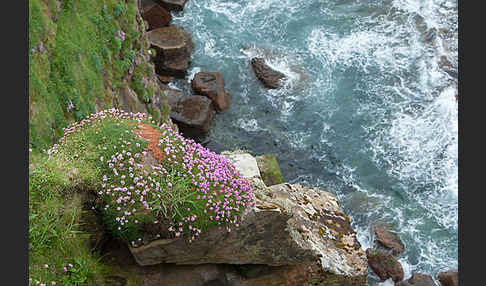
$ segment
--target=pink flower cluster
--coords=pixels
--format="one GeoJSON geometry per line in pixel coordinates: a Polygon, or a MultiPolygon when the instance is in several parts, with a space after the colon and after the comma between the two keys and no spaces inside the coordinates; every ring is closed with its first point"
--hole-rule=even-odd
{"type": "Polygon", "coordinates": [[[125,32],[121,30],[119,30],[117,31],[117,35],[123,42],[125,39],[125,32]]]}

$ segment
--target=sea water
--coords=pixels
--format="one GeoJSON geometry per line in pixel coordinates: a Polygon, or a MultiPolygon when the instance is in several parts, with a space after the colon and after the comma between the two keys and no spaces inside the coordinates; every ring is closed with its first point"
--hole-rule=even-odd
{"type": "MultiPolygon", "coordinates": [[[[271,153],[276,155],[287,182],[320,187],[336,194],[349,216],[364,249],[374,246],[372,226],[377,223],[386,223],[397,232],[405,245],[405,252],[398,257],[404,268],[406,280],[414,271],[434,275],[441,271],[458,267],[458,148],[457,65],[457,1],[441,0],[189,0],[183,12],[174,14],[173,23],[181,25],[191,33],[195,45],[188,77],[184,80],[186,85],[197,71],[220,71],[223,75],[226,89],[231,95],[231,107],[226,112],[216,115],[208,139],[231,149],[245,149],[256,155],[271,153]],[[256,78],[250,66],[250,58],[263,57],[270,66],[286,75],[285,87],[277,90],[266,89],[256,78]],[[449,61],[449,72],[445,72],[440,65],[441,59],[449,61]]],[[[372,273],[369,279],[370,285],[391,285],[389,281],[380,284],[372,273]]]]}

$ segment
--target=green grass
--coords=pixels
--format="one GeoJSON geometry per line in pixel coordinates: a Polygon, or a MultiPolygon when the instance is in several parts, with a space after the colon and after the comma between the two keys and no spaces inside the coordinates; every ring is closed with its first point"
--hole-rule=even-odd
{"type": "MultiPolygon", "coordinates": [[[[110,108],[118,97],[118,89],[124,85],[127,73],[139,51],[147,51],[136,15],[137,10],[136,1],[100,0],[77,0],[61,1],[61,11],[57,7],[57,0],[29,0],[29,137],[30,147],[37,151],[48,149],[55,141],[63,136],[63,129],[74,121],[80,121],[95,112],[96,108],[101,109],[110,108]],[[124,41],[119,37],[119,31],[123,31],[125,36],[124,41]]],[[[153,96],[153,89],[139,89],[141,77],[151,75],[146,73],[148,64],[141,64],[144,74],[138,72],[130,84],[137,82],[137,95],[148,104],[153,96]]]]}

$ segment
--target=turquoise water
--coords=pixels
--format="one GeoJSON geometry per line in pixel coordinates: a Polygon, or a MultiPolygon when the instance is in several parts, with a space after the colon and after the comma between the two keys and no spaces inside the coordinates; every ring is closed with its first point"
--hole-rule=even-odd
{"type": "MultiPolygon", "coordinates": [[[[406,247],[406,252],[398,258],[404,267],[406,280],[414,271],[432,274],[458,266],[457,207],[458,182],[457,173],[457,78],[443,71],[439,66],[440,56],[447,57],[457,73],[457,2],[433,0],[361,0],[249,0],[188,0],[184,12],[174,15],[173,23],[181,25],[192,33],[195,46],[188,82],[193,74],[202,70],[218,71],[223,74],[226,88],[231,94],[230,110],[216,116],[208,138],[230,149],[247,149],[256,156],[266,152],[276,154],[287,182],[327,188],[338,196],[358,233],[363,248],[372,247],[374,239],[369,227],[375,222],[387,222],[398,232],[406,247]],[[267,91],[253,75],[249,62],[252,56],[263,56],[272,67],[286,74],[288,78],[285,89],[267,91]]],[[[393,285],[389,281],[379,284],[371,274],[370,285],[393,285]]]]}

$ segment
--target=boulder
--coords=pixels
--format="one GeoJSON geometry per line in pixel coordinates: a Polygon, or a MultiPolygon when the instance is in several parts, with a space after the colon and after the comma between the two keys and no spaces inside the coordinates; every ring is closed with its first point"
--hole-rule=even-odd
{"type": "Polygon", "coordinates": [[[172,19],[171,14],[165,9],[154,2],[150,0],[142,0],[141,3],[142,8],[141,15],[144,20],[148,22],[150,30],[160,28],[168,25],[172,19]]]}
{"type": "Polygon", "coordinates": [[[169,11],[181,11],[184,9],[185,3],[188,1],[186,0],[154,0],[155,2],[169,11]]]}
{"type": "Polygon", "coordinates": [[[147,32],[147,37],[150,42],[152,48],[156,49],[156,54],[153,59],[155,66],[155,70],[158,75],[165,76],[172,76],[182,78],[187,74],[187,70],[189,66],[192,50],[194,46],[191,35],[181,27],[177,25],[172,25],[170,26],[158,28],[147,32]]]}
{"type": "Polygon", "coordinates": [[[418,273],[414,273],[409,279],[396,283],[395,286],[437,286],[433,280],[431,276],[423,274],[418,273]]]}
{"type": "Polygon", "coordinates": [[[458,286],[459,284],[458,270],[449,270],[449,271],[441,272],[437,275],[437,279],[438,279],[442,286],[458,286]]]}
{"type": "Polygon", "coordinates": [[[263,58],[251,58],[251,65],[256,76],[263,84],[267,88],[272,89],[276,89],[282,87],[282,81],[286,79],[285,75],[282,73],[274,70],[269,67],[265,62],[263,58]]]}
{"type": "Polygon", "coordinates": [[[283,176],[278,164],[277,160],[275,156],[270,154],[264,154],[264,155],[256,157],[256,160],[262,176],[264,183],[268,186],[284,183],[283,176]]]}
{"type": "Polygon", "coordinates": [[[368,261],[369,265],[375,274],[379,277],[382,282],[390,278],[395,282],[403,280],[404,273],[401,265],[399,261],[391,254],[378,250],[370,248],[366,250],[366,254],[368,261]]]}
{"type": "Polygon", "coordinates": [[[213,118],[213,108],[211,102],[211,100],[203,96],[194,96],[182,95],[177,101],[170,115],[171,119],[176,123],[179,129],[184,136],[190,138],[194,138],[208,132],[213,118]]]}
{"type": "Polygon", "coordinates": [[[404,252],[404,247],[402,242],[399,237],[395,234],[391,232],[385,226],[381,225],[377,226],[376,226],[374,231],[375,233],[376,239],[378,243],[387,249],[390,249],[394,255],[397,255],[404,252]]]}
{"type": "Polygon", "coordinates": [[[212,100],[216,111],[218,112],[222,112],[229,108],[230,102],[230,95],[225,91],[223,78],[220,72],[197,72],[192,81],[192,86],[193,90],[196,94],[206,96],[212,100]]]}
{"type": "Polygon", "coordinates": [[[155,265],[161,263],[173,263],[180,265],[216,263],[234,264],[238,265],[261,264],[253,268],[236,271],[238,275],[227,274],[228,280],[234,281],[230,285],[366,285],[367,275],[367,268],[365,255],[349,222],[335,196],[323,190],[298,185],[282,184],[266,187],[258,176],[258,168],[254,159],[250,160],[251,155],[243,153],[234,153],[222,152],[230,161],[237,162],[236,166],[250,181],[256,197],[256,204],[244,217],[243,221],[239,227],[229,232],[224,228],[215,227],[204,232],[195,240],[191,242],[186,238],[160,239],[139,247],[130,247],[130,251],[139,265],[155,265]]]}

